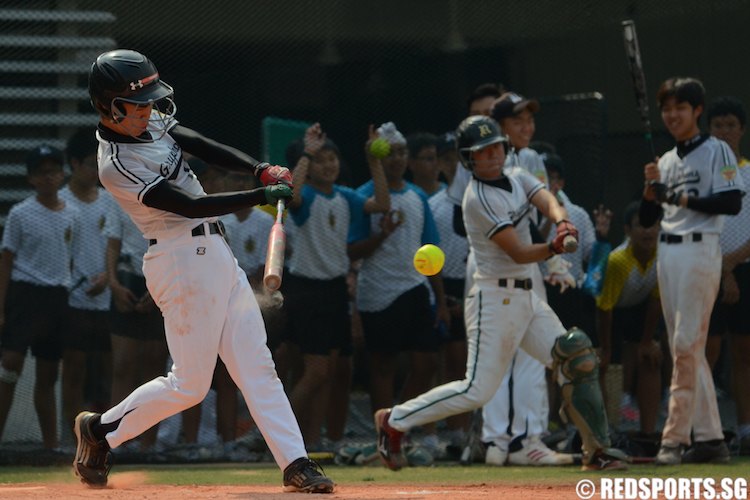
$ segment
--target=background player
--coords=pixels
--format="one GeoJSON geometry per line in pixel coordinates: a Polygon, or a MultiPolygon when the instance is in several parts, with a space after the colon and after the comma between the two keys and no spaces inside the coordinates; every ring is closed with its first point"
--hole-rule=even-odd
{"type": "MultiPolygon", "coordinates": [[[[721,291],[711,322],[706,352],[709,363],[718,358],[722,332],[730,331],[731,386],[737,409],[738,438],[740,442],[740,454],[750,455],[750,386],[743,382],[750,378],[750,300],[750,220],[750,207],[744,202],[741,212],[736,216],[726,218],[720,241],[723,255],[721,291]],[[711,336],[715,329],[719,335],[711,336]],[[720,317],[715,318],[717,311],[720,317]]],[[[707,116],[710,134],[728,143],[738,160],[738,171],[746,187],[750,184],[750,161],[740,153],[740,143],[746,129],[746,114],[744,106],[739,99],[728,95],[714,99],[709,106],[707,116]]]]}
{"type": "Polygon", "coordinates": [[[300,430],[274,368],[259,307],[244,272],[238,266],[215,217],[252,205],[291,198],[291,173],[285,168],[261,163],[238,150],[213,141],[176,123],[172,88],[161,80],[154,64],[142,54],[129,50],[117,50],[101,54],[89,69],[89,92],[93,106],[100,113],[98,162],[100,181],[150,241],[143,267],[147,287],[163,314],[167,341],[173,364],[170,372],[143,385],[106,413],[81,412],[76,418],[74,428],[79,443],[73,467],[84,484],[105,486],[111,465],[111,448],[135,437],[162,420],[200,402],[208,393],[218,353],[242,392],[253,419],[263,433],[278,465],[284,470],[283,481],[285,490],[330,493],[335,486],[306,455],[300,430]],[[234,170],[255,172],[266,188],[207,196],[183,159],[183,149],[209,162],[234,170]]]}
{"type": "Polygon", "coordinates": [[[670,78],[662,83],[656,96],[662,119],[667,129],[677,142],[677,146],[644,167],[645,185],[638,219],[644,227],[653,226],[663,211],[658,258],[658,281],[673,365],[669,402],[669,414],[663,430],[661,447],[656,458],[656,464],[678,464],[682,462],[728,462],[729,454],[723,435],[713,380],[705,354],[707,330],[712,309],[718,292],[722,261],[719,240],[723,224],[722,214],[736,214],[741,210],[744,183],[738,176],[735,157],[727,143],[700,133],[698,121],[704,109],[705,91],[701,82],[693,78],[670,78]],[[691,441],[691,428],[694,442],[692,448],[683,454],[683,450],[691,441]]]}
{"type": "Polygon", "coordinates": [[[564,212],[541,182],[519,169],[503,172],[505,137],[501,134],[498,124],[488,117],[473,116],[464,120],[458,127],[458,148],[462,163],[473,175],[462,204],[469,243],[476,255],[477,267],[474,282],[465,306],[469,353],[465,379],[443,385],[395,407],[376,411],[374,415],[380,456],[389,468],[396,470],[405,464],[401,443],[403,433],[410,428],[480,407],[494,395],[517,350],[521,347],[547,365],[561,368],[567,413],[578,426],[583,438],[584,464],[587,469],[622,468],[616,452],[608,450],[607,421],[598,385],[596,356],[585,333],[576,329],[566,332],[554,313],[532,290],[531,269],[535,262],[563,252],[563,241],[566,236],[577,236],[576,228],[563,218],[564,212]],[[531,205],[557,222],[557,236],[552,243],[532,243],[528,226],[531,205]]]}

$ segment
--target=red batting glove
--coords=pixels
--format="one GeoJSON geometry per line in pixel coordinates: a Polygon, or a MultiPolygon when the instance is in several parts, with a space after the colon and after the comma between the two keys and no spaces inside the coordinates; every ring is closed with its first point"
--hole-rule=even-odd
{"type": "Polygon", "coordinates": [[[568,235],[573,236],[577,241],[578,237],[578,230],[571,222],[563,219],[557,223],[555,237],[549,245],[550,249],[557,254],[565,253],[564,246],[564,240],[568,235]]]}
{"type": "Polygon", "coordinates": [[[256,175],[262,183],[265,186],[283,183],[292,186],[292,176],[291,172],[288,168],[276,165],[270,165],[266,163],[261,163],[256,168],[256,175]]]}

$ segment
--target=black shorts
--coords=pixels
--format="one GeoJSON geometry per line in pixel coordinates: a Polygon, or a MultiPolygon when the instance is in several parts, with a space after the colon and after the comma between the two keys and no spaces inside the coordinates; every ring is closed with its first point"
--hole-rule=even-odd
{"type": "Polygon", "coordinates": [[[735,267],[734,274],[736,280],[739,288],[740,294],[738,303],[729,305],[722,302],[723,291],[721,287],[713,309],[708,332],[709,336],[719,336],[727,332],[742,335],[750,335],[750,315],[747,314],[750,309],[750,263],[742,263],[735,267]]]}
{"type": "Polygon", "coordinates": [[[554,286],[545,282],[548,304],[556,314],[565,328],[569,329],[576,327],[584,331],[591,339],[594,346],[598,345],[598,339],[596,333],[595,316],[596,306],[594,298],[580,288],[569,288],[564,292],[560,294],[560,286],[554,286]]]}
{"type": "Polygon", "coordinates": [[[65,349],[76,350],[86,352],[111,352],[110,332],[108,322],[109,311],[88,310],[69,307],[66,324],[63,345],[65,349]]]}
{"type": "Polygon", "coordinates": [[[351,320],[349,312],[349,299],[346,281],[344,276],[328,280],[320,280],[301,277],[290,274],[285,275],[284,308],[286,313],[287,327],[286,339],[298,345],[302,354],[327,355],[334,350],[350,354],[352,350],[351,320]]]}
{"type": "Polygon", "coordinates": [[[68,294],[65,287],[41,286],[19,281],[11,281],[8,288],[5,307],[6,321],[2,334],[2,349],[25,354],[30,346],[33,356],[53,362],[62,358],[64,326],[67,318],[68,303],[68,294]]]}
{"type": "MultiPolygon", "coordinates": [[[[130,312],[124,313],[117,310],[112,302],[109,317],[109,324],[112,334],[143,341],[158,340],[163,340],[165,337],[163,317],[157,307],[148,313],[130,312]]],[[[118,270],[117,276],[120,283],[134,293],[136,297],[142,297],[146,292],[146,282],[144,277],[136,274],[118,270]]]]}
{"type": "Polygon", "coordinates": [[[429,291],[425,285],[420,285],[403,293],[392,304],[382,311],[374,312],[360,312],[365,342],[366,351],[372,352],[395,353],[407,351],[424,352],[436,352],[439,348],[441,341],[434,327],[434,316],[429,300],[429,291]]]}
{"type": "Polygon", "coordinates": [[[461,313],[459,316],[452,316],[450,324],[443,336],[443,342],[449,342],[466,341],[466,334],[465,323],[463,313],[463,297],[465,285],[465,280],[461,279],[443,278],[444,289],[448,306],[451,310],[455,306],[460,307],[461,313]]]}
{"type": "MultiPolygon", "coordinates": [[[[645,320],[649,302],[649,298],[641,303],[630,307],[616,308],[612,309],[612,316],[611,363],[618,364],[622,362],[622,354],[624,342],[637,343],[642,339],[645,320]]],[[[654,336],[658,339],[658,334],[654,336]]]]}

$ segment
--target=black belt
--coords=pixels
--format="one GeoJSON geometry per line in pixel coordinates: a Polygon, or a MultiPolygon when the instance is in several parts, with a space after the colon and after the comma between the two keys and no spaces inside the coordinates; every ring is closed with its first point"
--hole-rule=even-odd
{"type": "Polygon", "coordinates": [[[529,278],[521,280],[517,279],[506,279],[502,278],[498,280],[498,285],[501,287],[509,287],[526,290],[532,290],[532,280],[529,278]]]}
{"type": "Polygon", "coordinates": [[[668,244],[677,244],[690,241],[695,242],[701,242],[703,238],[702,233],[693,233],[689,235],[676,235],[672,234],[662,233],[659,238],[661,242],[664,242],[668,244]]]}
{"type": "MultiPolygon", "coordinates": [[[[205,224],[201,224],[192,229],[191,234],[193,237],[206,235],[206,231],[205,227],[208,226],[209,234],[219,234],[223,236],[225,233],[223,222],[219,221],[205,224]]],[[[149,246],[157,244],[157,239],[149,239],[149,246]]]]}

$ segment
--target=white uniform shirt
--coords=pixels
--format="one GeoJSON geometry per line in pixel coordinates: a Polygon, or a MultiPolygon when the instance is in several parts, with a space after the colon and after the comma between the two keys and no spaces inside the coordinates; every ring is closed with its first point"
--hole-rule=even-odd
{"type": "MultiPolygon", "coordinates": [[[[134,139],[130,142],[121,142],[124,138],[118,137],[117,142],[107,140],[107,131],[100,130],[96,132],[100,144],[97,155],[100,181],[139,228],[146,239],[169,239],[188,233],[195,227],[206,221],[214,222],[218,218],[188,218],[171,212],[149,207],[143,204],[143,198],[152,188],[165,179],[174,186],[194,195],[205,195],[203,188],[183,157],[181,148],[168,133],[154,142],[143,143],[134,139]]],[[[156,125],[150,123],[149,130],[155,129],[156,125]]]]}
{"type": "MultiPolygon", "coordinates": [[[[362,311],[372,312],[384,310],[403,293],[421,284],[426,284],[427,278],[416,271],[413,265],[413,256],[419,247],[428,243],[439,245],[440,241],[428,203],[426,194],[419,188],[407,182],[401,191],[390,191],[392,216],[400,218],[401,223],[370,256],[364,259],[358,276],[357,291],[357,308],[362,311]]],[[[350,235],[350,242],[368,238],[372,234],[379,233],[382,214],[373,214],[359,218],[350,235]]],[[[369,181],[356,190],[367,199],[374,194],[373,181],[369,181]]]]}
{"type": "Polygon", "coordinates": [[[430,197],[428,201],[431,210],[437,227],[440,238],[440,245],[445,255],[445,262],[441,274],[444,278],[460,279],[464,279],[466,275],[466,261],[469,249],[468,242],[466,238],[455,233],[453,226],[453,217],[454,205],[448,197],[447,190],[443,189],[437,193],[430,197]]]}
{"type": "Polygon", "coordinates": [[[235,214],[230,214],[222,218],[225,228],[228,242],[239,265],[247,274],[252,274],[265,265],[269,233],[275,221],[273,216],[261,210],[252,209],[245,220],[240,221],[235,214]]]}
{"type": "Polygon", "coordinates": [[[106,271],[105,259],[106,245],[106,238],[103,233],[106,217],[114,203],[111,195],[99,187],[97,199],[92,202],[85,202],[81,200],[70,190],[69,186],[65,186],[58,194],[65,202],[79,211],[80,217],[79,223],[76,227],[77,231],[73,238],[72,252],[72,287],[70,291],[68,302],[70,306],[79,309],[106,311],[110,309],[111,293],[108,287],[100,294],[93,296],[87,296],[86,291],[92,286],[91,279],[106,271]]]}
{"type": "Polygon", "coordinates": [[[334,185],[332,193],[326,194],[306,184],[302,188],[302,203],[298,208],[290,210],[290,216],[287,222],[290,240],[294,242],[288,264],[290,273],[302,277],[321,280],[329,280],[346,276],[350,264],[347,252],[347,245],[352,221],[363,218],[366,197],[352,189],[344,186],[334,185]]]}
{"type": "Polygon", "coordinates": [[[66,203],[63,209],[55,211],[49,209],[38,202],[35,194],[11,207],[7,218],[2,241],[2,248],[14,253],[11,280],[24,282],[42,286],[62,286],[67,288],[71,287],[71,272],[72,238],[76,231],[79,215],[78,210],[66,203]]]}
{"type": "Polygon", "coordinates": [[[470,245],[475,253],[477,266],[474,276],[475,280],[505,278],[524,279],[532,277],[532,266],[536,263],[518,264],[491,239],[496,233],[511,226],[515,228],[520,242],[525,245],[531,244],[531,235],[529,229],[529,217],[534,207],[529,201],[531,197],[544,187],[543,183],[520,168],[506,169],[504,178],[497,182],[510,188],[509,190],[473,178],[465,193],[462,206],[464,221],[470,245]]]}
{"type": "MultiPolygon", "coordinates": [[[[734,216],[726,216],[724,220],[724,227],[720,239],[720,243],[723,255],[736,250],[750,239],[750,204],[744,200],[740,213],[734,216]]],[[[750,161],[744,158],[739,161],[738,168],[739,178],[741,178],[745,186],[750,186],[750,161]]]]}
{"type": "Polygon", "coordinates": [[[126,213],[114,202],[111,207],[110,211],[107,215],[104,230],[104,235],[108,238],[120,240],[121,246],[117,269],[143,277],[143,257],[148,249],[148,243],[141,232],[126,213]]]}
{"type": "MultiPolygon", "coordinates": [[[[661,181],[667,186],[667,193],[685,192],[694,197],[705,197],[722,192],[734,190],[744,191],[743,179],[738,175],[737,162],[733,153],[726,143],[713,137],[708,137],[696,147],[688,152],[682,159],[679,155],[676,147],[664,154],[658,162],[661,181]]],[[[713,215],[665,203],[661,228],[665,233],[681,235],[697,232],[713,234],[721,234],[724,216],[720,215],[713,215]]],[[[703,136],[696,140],[703,140],[703,136]]]]}

